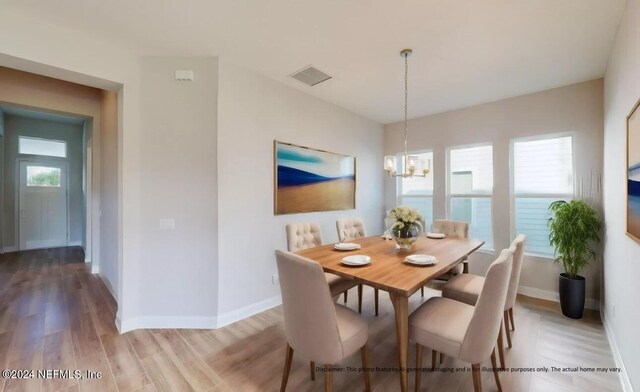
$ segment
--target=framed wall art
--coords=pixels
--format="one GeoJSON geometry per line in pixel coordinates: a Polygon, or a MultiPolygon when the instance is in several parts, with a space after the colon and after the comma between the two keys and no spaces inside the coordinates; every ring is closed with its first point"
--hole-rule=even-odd
{"type": "Polygon", "coordinates": [[[356,161],[355,157],[310,148],[282,142],[274,141],[274,211],[276,215],[298,213],[355,209],[356,175],[356,161]]]}
{"type": "Polygon", "coordinates": [[[636,241],[640,243],[640,108],[640,99],[633,108],[627,118],[627,224],[626,231],[627,235],[636,241]]]}

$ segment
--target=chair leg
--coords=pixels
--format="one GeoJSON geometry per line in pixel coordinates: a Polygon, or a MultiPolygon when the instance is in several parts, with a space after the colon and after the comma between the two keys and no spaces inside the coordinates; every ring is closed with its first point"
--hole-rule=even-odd
{"type": "Polygon", "coordinates": [[[415,387],[415,391],[418,392],[420,388],[421,383],[421,379],[423,354],[423,348],[420,344],[416,344],[416,366],[415,387]]]}
{"type": "Polygon", "coordinates": [[[495,352],[495,347],[491,355],[492,370],[494,375],[495,380],[498,390],[498,392],[502,391],[497,364],[495,352]]]}
{"type": "Polygon", "coordinates": [[[443,353],[440,353],[439,363],[442,364],[445,356],[444,355],[443,353]]]}
{"type": "Polygon", "coordinates": [[[331,365],[325,365],[325,392],[331,392],[332,390],[332,376],[331,365]]]}
{"type": "Polygon", "coordinates": [[[285,366],[283,372],[283,374],[280,391],[283,392],[286,390],[286,387],[288,380],[291,367],[292,359],[294,350],[293,350],[291,346],[287,343],[287,349],[285,362],[285,366]]]}
{"type": "Polygon", "coordinates": [[[360,284],[357,286],[358,298],[358,313],[362,313],[362,302],[363,286],[364,285],[360,284]]]}
{"type": "Polygon", "coordinates": [[[512,348],[512,343],[510,333],[509,321],[508,311],[504,311],[504,315],[505,333],[507,338],[508,348],[512,348]]]}
{"type": "Polygon", "coordinates": [[[513,315],[513,308],[511,308],[507,311],[509,312],[509,317],[511,326],[511,330],[514,331],[515,331],[515,327],[513,315]]]}
{"type": "Polygon", "coordinates": [[[503,337],[502,326],[501,324],[497,343],[498,345],[498,350],[500,359],[501,369],[504,370],[506,369],[505,364],[505,359],[503,343],[503,337]]]}
{"type": "Polygon", "coordinates": [[[421,287],[421,296],[424,297],[424,287],[425,286],[421,287]]]}
{"type": "Polygon", "coordinates": [[[431,370],[434,370],[436,366],[436,362],[437,352],[438,351],[432,350],[432,363],[431,370]]]}
{"type": "Polygon", "coordinates": [[[310,368],[311,380],[314,381],[315,381],[315,363],[314,361],[310,361],[310,368]]]}
{"type": "Polygon", "coordinates": [[[365,344],[361,349],[362,364],[363,366],[364,371],[365,387],[366,392],[370,392],[371,388],[370,381],[370,377],[368,369],[368,362],[367,345],[365,344]]]}
{"type": "Polygon", "coordinates": [[[348,294],[348,290],[346,291],[344,291],[344,304],[347,304],[348,294]]]}
{"type": "Polygon", "coordinates": [[[375,311],[375,315],[378,316],[379,314],[379,291],[378,289],[374,289],[374,293],[375,311]]]}
{"type": "Polygon", "coordinates": [[[474,392],[482,392],[482,386],[480,368],[480,364],[472,364],[472,372],[474,387],[474,392]]]}

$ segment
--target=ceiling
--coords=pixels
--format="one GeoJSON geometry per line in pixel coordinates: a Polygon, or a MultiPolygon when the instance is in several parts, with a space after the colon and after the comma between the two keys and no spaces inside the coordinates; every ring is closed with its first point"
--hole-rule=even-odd
{"type": "Polygon", "coordinates": [[[403,116],[403,60],[398,53],[405,47],[415,50],[409,64],[409,114],[411,118],[497,100],[602,77],[626,0],[349,0],[302,1],[298,0],[59,0],[3,0],[3,6],[73,28],[125,46],[147,55],[221,56],[235,63],[379,122],[388,123],[401,120],[403,116]],[[310,64],[333,76],[329,81],[310,87],[286,76],[310,64]]]}

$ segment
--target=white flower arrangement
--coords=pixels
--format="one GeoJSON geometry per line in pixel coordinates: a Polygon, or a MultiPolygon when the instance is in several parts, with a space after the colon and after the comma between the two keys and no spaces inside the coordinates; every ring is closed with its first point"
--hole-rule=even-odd
{"type": "Polygon", "coordinates": [[[405,206],[399,206],[394,208],[389,211],[388,217],[395,220],[395,222],[392,227],[392,231],[395,230],[401,230],[405,228],[409,228],[417,224],[415,223],[418,222],[423,229],[425,224],[424,218],[420,212],[417,209],[405,206]]]}

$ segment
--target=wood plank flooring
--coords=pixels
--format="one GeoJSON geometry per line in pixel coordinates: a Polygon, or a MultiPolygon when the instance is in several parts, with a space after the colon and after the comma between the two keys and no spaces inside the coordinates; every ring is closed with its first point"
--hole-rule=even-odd
{"type": "MultiPolygon", "coordinates": [[[[29,369],[89,370],[103,374],[101,379],[59,379],[0,380],[0,391],[199,391],[224,392],[278,391],[284,362],[285,344],[281,306],[217,330],[138,330],[119,335],[114,324],[116,303],[99,277],[92,275],[79,247],[0,254],[0,369],[29,369]]],[[[515,311],[516,330],[512,335],[514,347],[506,350],[507,367],[615,367],[605,333],[597,313],[587,312],[583,320],[571,320],[561,316],[557,304],[520,296],[515,311]]],[[[615,373],[567,372],[501,373],[503,391],[621,391],[621,386],[615,373]]],[[[396,339],[392,306],[387,295],[380,292],[380,317],[373,315],[373,290],[364,288],[363,316],[369,321],[369,361],[371,367],[386,368],[397,366],[396,339]]],[[[470,365],[447,357],[435,372],[422,376],[422,391],[473,391],[471,372],[454,372],[453,369],[470,365]]],[[[323,376],[319,373],[314,381],[310,380],[308,362],[295,352],[287,391],[323,391],[323,376]]],[[[345,371],[333,375],[334,391],[364,391],[362,373],[345,371]]],[[[371,373],[372,388],[376,391],[399,391],[399,379],[396,373],[381,370],[371,373]]],[[[483,391],[496,391],[496,385],[490,373],[482,372],[483,391]]],[[[360,368],[360,355],[355,355],[338,366],[360,368]]],[[[425,300],[418,294],[410,298],[410,310],[414,310],[425,300]]],[[[415,346],[410,344],[410,367],[415,365],[415,346]]],[[[424,365],[430,365],[431,352],[425,349],[424,365]]],[[[349,295],[349,306],[354,310],[357,295],[349,295]]],[[[410,389],[414,388],[414,375],[410,374],[410,389]]],[[[427,290],[429,295],[438,295],[436,290],[427,290]]]]}

